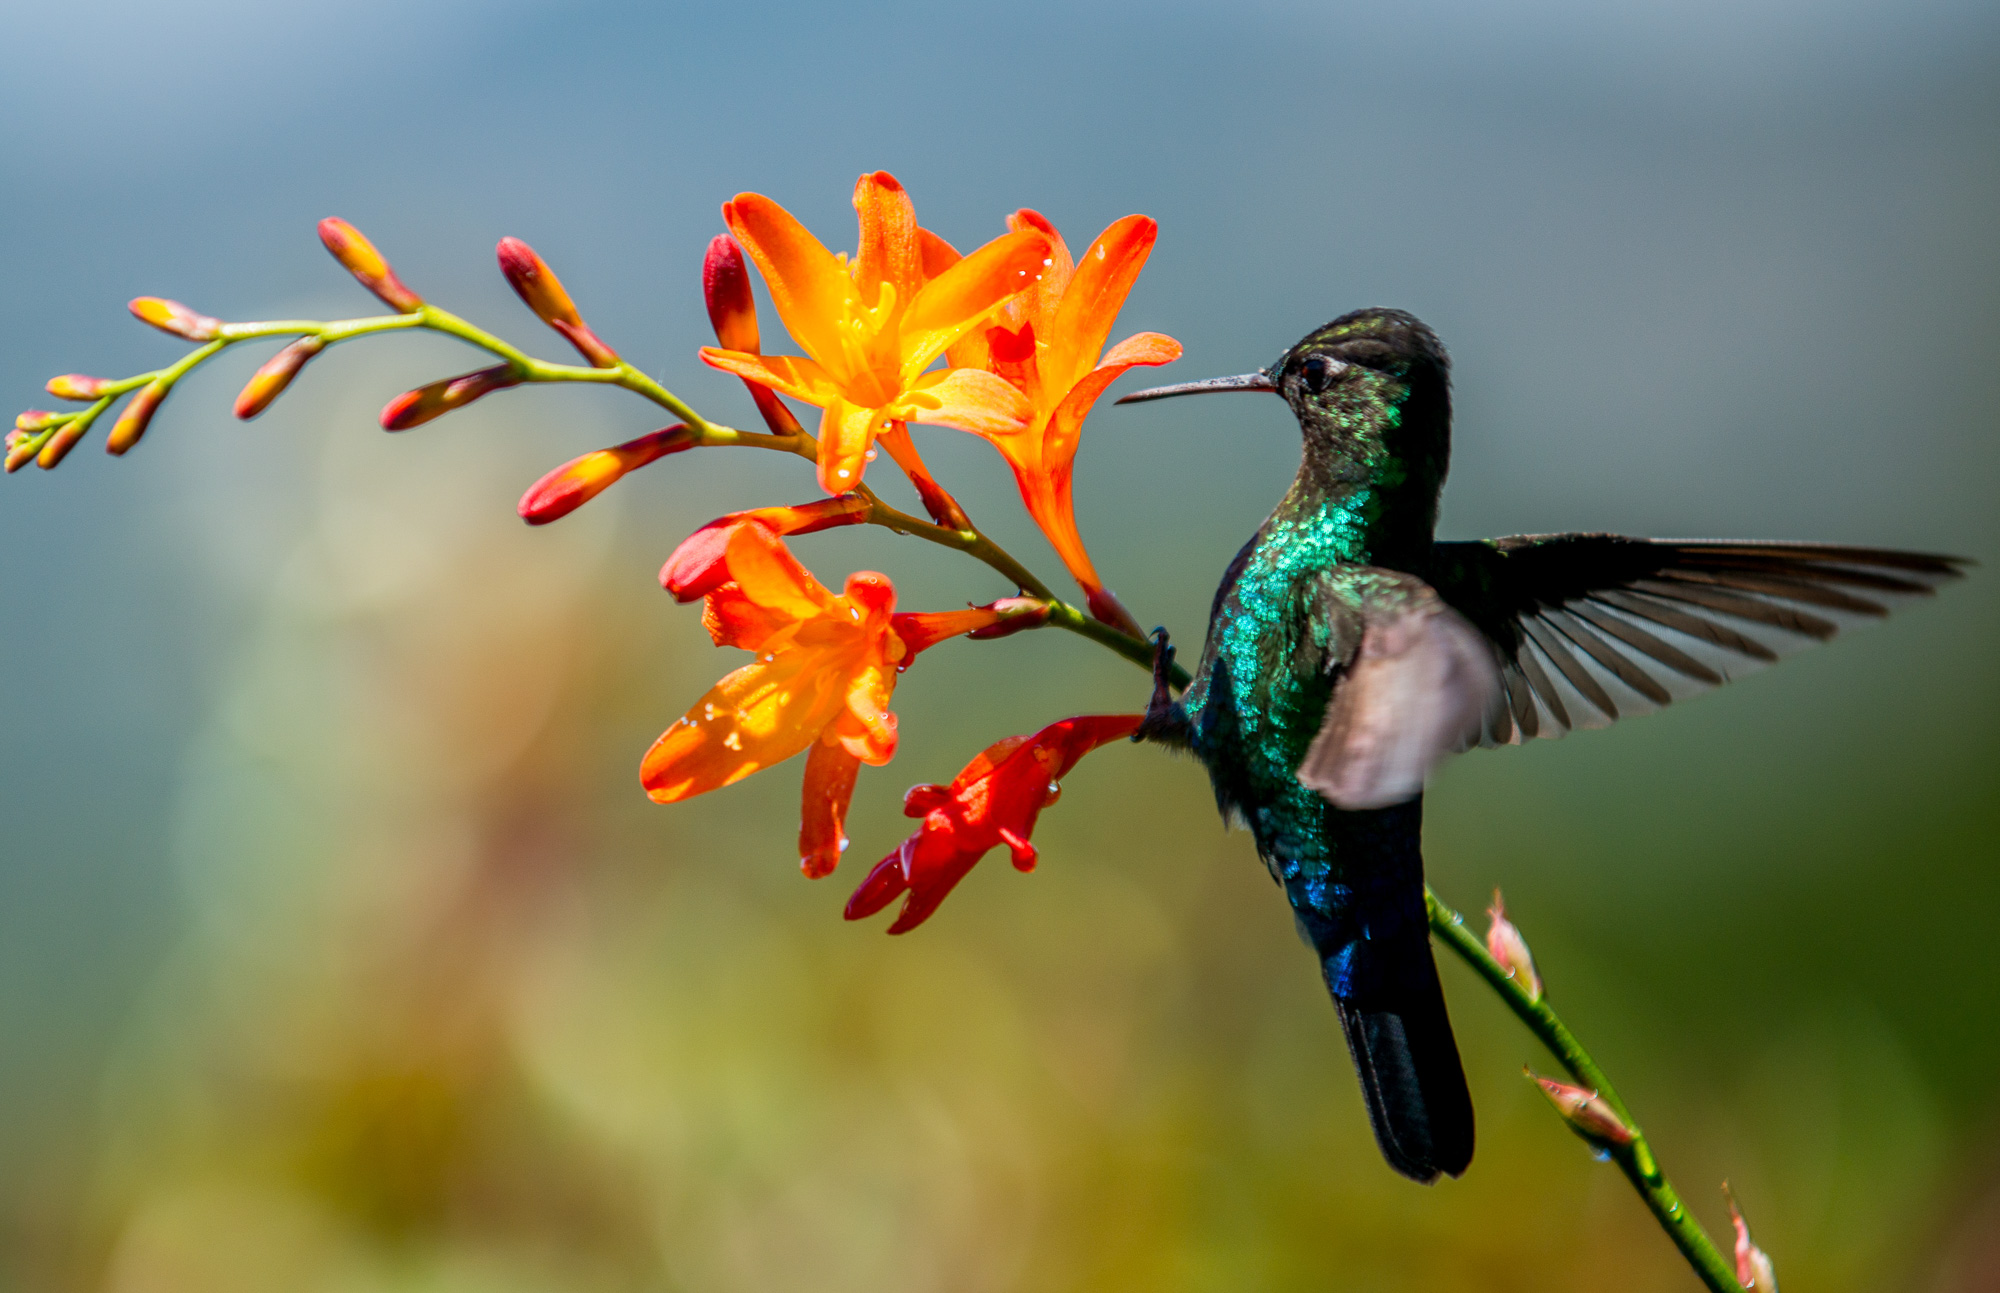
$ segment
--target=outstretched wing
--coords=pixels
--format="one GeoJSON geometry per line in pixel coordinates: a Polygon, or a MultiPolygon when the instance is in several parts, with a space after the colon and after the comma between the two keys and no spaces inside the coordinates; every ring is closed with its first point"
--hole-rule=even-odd
{"type": "Polygon", "coordinates": [[[1360,622],[1358,640],[1350,658],[1340,662],[1322,725],[1296,772],[1300,781],[1343,810],[1382,808],[1418,795],[1431,768],[1446,755],[1469,748],[1505,713],[1495,651],[1477,630],[1413,575],[1361,567],[1344,567],[1338,572],[1328,593],[1328,619],[1360,622]]]}
{"type": "Polygon", "coordinates": [[[1964,559],[1891,550],[1783,542],[1639,539],[1613,534],[1525,535],[1437,545],[1426,579],[1444,599],[1497,647],[1507,704],[1487,722],[1481,744],[1505,744],[1608,725],[1622,715],[1650,711],[1763,666],[1861,620],[1880,617],[1903,598],[1929,595],[1937,584],[1961,575],[1964,559]]]}

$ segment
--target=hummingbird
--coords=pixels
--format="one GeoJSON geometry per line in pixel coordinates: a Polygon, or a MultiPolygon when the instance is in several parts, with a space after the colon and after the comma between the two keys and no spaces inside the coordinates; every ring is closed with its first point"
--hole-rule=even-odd
{"type": "Polygon", "coordinates": [[[1300,937],[1317,956],[1356,1069],[1377,1143],[1391,1168],[1421,1183],[1464,1173],[1474,1153],[1474,1115],[1430,946],[1420,843],[1423,783],[1439,759],[1474,745],[1508,745],[1600,726],[1719,684],[1960,574],[1961,558],[1815,543],[1647,539],[1600,533],[1524,535],[1470,542],[1437,542],[1434,531],[1451,445],[1449,357],[1433,331],[1404,310],[1375,308],[1347,313],[1309,334],[1259,372],[1138,391],[1119,403],[1216,392],[1275,392],[1296,415],[1304,445],[1292,486],[1227,567],[1212,602],[1205,644],[1191,683],[1177,701],[1168,683],[1175,652],[1164,629],[1155,630],[1154,694],[1135,738],[1187,749],[1207,768],[1223,818],[1248,826],[1260,857],[1289,900],[1300,937]]]}

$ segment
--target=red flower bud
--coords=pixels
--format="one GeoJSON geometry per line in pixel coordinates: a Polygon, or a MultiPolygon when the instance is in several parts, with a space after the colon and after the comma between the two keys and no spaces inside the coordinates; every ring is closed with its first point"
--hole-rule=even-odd
{"type": "Polygon", "coordinates": [[[1539,1001],[1543,989],[1527,944],[1517,927],[1506,918],[1501,892],[1496,888],[1488,913],[1491,921],[1486,939],[1486,945],[1490,955],[1524,991],[1531,1001],[1539,1001]]]}
{"type": "Polygon", "coordinates": [[[502,272],[524,302],[546,324],[563,335],[592,364],[599,367],[614,367],[619,361],[617,355],[584,324],[569,296],[552,270],[526,243],[508,236],[498,243],[497,254],[502,272]]]}
{"type": "Polygon", "coordinates": [[[423,306],[422,298],[405,286],[373,244],[352,225],[340,218],[326,218],[318,224],[318,233],[327,250],[365,287],[397,313],[413,313],[423,306]]]}
{"type": "Polygon", "coordinates": [[[1539,1085],[1545,1095],[1572,1129],[1599,1148],[1630,1145],[1636,1134],[1596,1092],[1537,1075],[1524,1068],[1524,1073],[1539,1085]]]}
{"type": "Polygon", "coordinates": [[[1725,1180],[1722,1190],[1727,1201],[1736,1238],[1734,1248],[1737,1282],[1746,1290],[1751,1290],[1755,1293],[1776,1293],[1777,1287],[1773,1263],[1767,1254],[1752,1241],[1748,1225],[1739,1208],[1732,1190],[1725,1180]]]}
{"type": "MultiPolygon", "coordinates": [[[[750,280],[741,247],[727,233],[712,239],[703,266],[704,295],[711,321],[722,348],[753,354],[759,353],[760,340],[750,280]]],[[[771,389],[746,378],[744,382],[770,431],[783,435],[798,434],[802,429],[796,418],[771,389]]]]}
{"type": "Polygon", "coordinates": [[[997,622],[971,631],[966,635],[970,638],[980,640],[1000,638],[1029,629],[1041,627],[1047,623],[1053,611],[1052,603],[1037,598],[1021,596],[996,600],[982,609],[996,613],[999,617],[997,622]]]}
{"type": "Polygon", "coordinates": [[[144,434],[155,412],[169,390],[169,386],[161,380],[155,380],[142,388],[128,400],[107,437],[106,451],[115,455],[122,455],[135,445],[144,434]]]}
{"type": "Polygon", "coordinates": [[[404,393],[385,406],[380,416],[380,426],[389,431],[407,430],[472,402],[491,392],[518,384],[522,380],[509,365],[503,364],[433,383],[404,393]]]}
{"type": "Polygon", "coordinates": [[[758,524],[778,536],[806,533],[863,522],[871,508],[867,500],[851,492],[804,505],[761,508],[726,515],[701,527],[680,544],[661,569],[660,582],[678,601],[686,603],[705,596],[731,580],[724,558],[731,540],[744,525],[758,524]]]}
{"type": "Polygon", "coordinates": [[[694,447],[697,438],[684,424],[675,424],[626,443],[579,457],[546,474],[520,499],[518,514],[531,525],[546,524],[569,514],[628,473],[663,457],[694,447]]]}
{"type": "Polygon", "coordinates": [[[141,297],[130,301],[128,308],[140,320],[162,330],[190,341],[205,342],[213,340],[223,325],[220,320],[197,313],[179,302],[155,297],[141,297]]]}
{"type": "Polygon", "coordinates": [[[255,417],[283,392],[306,363],[324,348],[325,342],[319,336],[309,335],[298,339],[281,349],[258,369],[237,397],[234,412],[239,419],[247,420],[255,417]]]}
{"type": "Polygon", "coordinates": [[[80,374],[67,374],[50,379],[46,385],[47,392],[57,398],[76,401],[95,401],[103,392],[103,388],[110,384],[109,380],[80,374]]]}
{"type": "Polygon", "coordinates": [[[1106,588],[1091,586],[1086,588],[1086,604],[1093,618],[1135,637],[1144,638],[1145,634],[1129,611],[1112,591],[1106,588]]]}

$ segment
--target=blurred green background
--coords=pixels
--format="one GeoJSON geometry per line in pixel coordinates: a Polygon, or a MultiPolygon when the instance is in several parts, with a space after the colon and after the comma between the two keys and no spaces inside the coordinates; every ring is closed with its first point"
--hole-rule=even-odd
{"type": "MultiPolygon", "coordinates": [[[[2000,1289],[1999,635],[2000,479],[2000,10],[1974,1],[1317,4],[706,5],[79,0],[0,8],[0,229],[7,283],[0,389],[26,408],[52,373],[139,371],[181,350],[123,315],[129,296],[158,292],[229,318],[365,313],[372,304],[314,244],[313,221],[339,213],[372,235],[418,290],[550,356],[563,355],[493,272],[493,241],[518,234],[550,258],[602,335],[716,417],[750,418],[740,386],[700,366],[699,254],[735,190],[770,193],[837,247],[851,245],[853,176],[883,166],[907,182],[923,221],[965,247],[1032,204],[1081,244],[1129,210],[1159,218],[1161,242],[1114,335],[1156,327],[1187,344],[1178,379],[1243,371],[1349,307],[1398,304],[1433,323],[1456,354],[1459,419],[1448,536],[1566,529],[1820,539],[1962,552],[1988,564],[1935,602],[1664,715],[1449,765],[1430,795],[1427,855],[1436,887],[1468,911],[1502,884],[1564,1013],[1616,1079],[1710,1229],[1728,1176],[1792,1290],[2000,1289]]],[[[0,1289],[161,1293],[281,1290],[1683,1290],[1695,1285],[1613,1169],[1593,1162],[1518,1073],[1549,1060],[1457,964],[1443,970],[1482,1122],[1471,1173],[1426,1191],[1378,1159],[1323,990],[1245,836],[1222,833],[1195,765],[1120,745],[1087,760],[1042,822],[1032,877],[991,858],[911,937],[839,920],[851,884],[902,836],[901,790],[953,772],[990,740],[1075,712],[1140,707],[1144,675],[1067,634],[946,646],[904,680],[902,753],[861,780],[852,862],[820,884],[796,874],[794,766],[669,810],[645,802],[634,769],[648,741],[734,662],[656,588],[653,571],[682,534],[723,510],[813,496],[799,463],[716,453],[671,459],[549,530],[521,527],[513,501],[549,465],[658,425],[638,399],[607,391],[515,390],[401,438],[373,429],[391,394],[470,365],[461,347],[422,337],[339,349],[254,425],[226,413],[259,353],[231,354],[181,387],[138,452],[4,481],[0,726],[0,1289]]],[[[1298,441],[1276,400],[1104,408],[1088,429],[1078,480],[1085,537],[1134,612],[1193,644],[1219,571],[1290,478],[1298,441]]],[[[985,570],[877,532],[838,531],[797,545],[822,578],[887,569],[910,607],[946,607],[1006,592],[985,570]]],[[[995,454],[967,435],[925,430],[925,454],[1002,542],[1052,572],[995,454]]]]}

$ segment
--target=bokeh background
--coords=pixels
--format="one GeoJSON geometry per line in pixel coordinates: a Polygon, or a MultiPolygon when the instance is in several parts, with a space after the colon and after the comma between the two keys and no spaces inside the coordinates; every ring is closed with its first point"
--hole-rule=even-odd
{"type": "MultiPolygon", "coordinates": [[[[0,9],[0,245],[7,249],[0,391],[26,408],[52,373],[139,371],[179,352],[122,307],[155,292],[230,318],[367,313],[372,303],[315,245],[313,221],[339,213],[369,232],[417,289],[553,357],[565,352],[504,289],[490,247],[514,233],[550,258],[605,338],[721,419],[752,416],[735,383],[700,367],[699,257],[733,191],[767,192],[844,247],[856,173],[895,170],[929,225],[967,246],[1032,204],[1080,244],[1129,210],[1160,218],[1160,245],[1120,324],[1182,338],[1181,378],[1243,371],[1352,306],[1404,305],[1438,327],[1457,357],[1459,424],[1448,536],[1568,529],[1838,540],[1966,553],[1988,564],[1935,601],[1692,704],[1601,732],[1456,761],[1431,793],[1426,853],[1436,886],[1468,911],[1502,884],[1565,1013],[1607,1066],[1711,1231],[1728,1176],[1793,1290],[2000,1289],[2000,786],[2000,519],[2000,10],[1976,0],[1138,4],[762,5],[19,0],[0,9]]],[[[1087,760],[1043,820],[1033,877],[991,859],[912,937],[840,921],[845,892],[905,832],[898,799],[1004,733],[1144,701],[1143,674],[1066,634],[941,648],[899,690],[903,752],[861,782],[852,862],[819,884],[796,874],[794,766],[669,810],[640,795],[637,755],[731,661],[653,583],[674,542],[722,510],[813,496],[799,463],[716,453],[671,459],[548,530],[521,527],[513,501],[549,465],[658,425],[639,400],[608,391],[516,390],[400,438],[375,430],[374,410],[404,387],[470,366],[461,347],[416,337],[331,352],[254,425],[226,411],[259,354],[231,354],[181,387],[137,453],[8,478],[0,504],[0,769],[0,1289],[161,1293],[283,1290],[1400,1290],[1694,1287],[1621,1179],[1563,1130],[1519,1070],[1550,1061],[1458,965],[1443,967],[1482,1124],[1471,1173],[1426,1191],[1378,1160],[1323,990],[1245,836],[1221,831],[1196,766],[1121,745],[1087,760]]],[[[1087,539],[1129,605],[1193,643],[1219,570],[1289,480],[1298,442],[1276,400],[1104,408],[1089,428],[1078,484],[1087,539]]],[[[1006,592],[987,571],[876,532],[839,531],[798,545],[822,577],[889,569],[909,606],[945,607],[1006,592]]],[[[1055,568],[984,444],[932,429],[923,448],[975,515],[1036,566],[1055,568]]]]}

